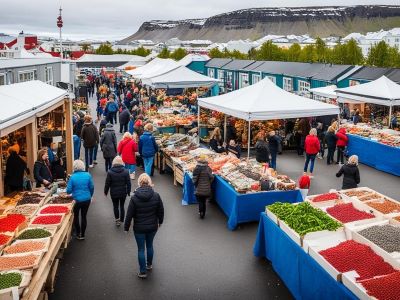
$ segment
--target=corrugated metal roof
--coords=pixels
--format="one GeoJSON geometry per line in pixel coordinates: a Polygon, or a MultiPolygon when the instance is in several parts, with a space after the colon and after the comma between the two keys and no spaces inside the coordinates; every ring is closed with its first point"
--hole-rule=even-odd
{"type": "Polygon", "coordinates": [[[312,77],[312,79],[319,80],[327,81],[331,81],[335,80],[343,74],[349,71],[349,70],[354,67],[350,65],[334,65],[326,64],[321,70],[312,77]]]}
{"type": "Polygon", "coordinates": [[[28,66],[33,66],[47,64],[56,63],[60,63],[60,59],[58,58],[14,58],[16,59],[12,59],[0,60],[0,69],[13,68],[23,67],[28,66]]]}
{"type": "Polygon", "coordinates": [[[266,62],[253,70],[255,71],[260,71],[265,73],[276,74],[280,74],[290,76],[300,77],[305,78],[309,78],[317,74],[326,64],[310,63],[289,62],[271,61],[266,61],[266,62]]]}
{"type": "Polygon", "coordinates": [[[400,84],[400,69],[396,68],[397,69],[393,69],[386,74],[385,76],[386,76],[391,80],[399,84],[400,84]]]}
{"type": "Polygon", "coordinates": [[[363,67],[358,71],[353,74],[350,78],[358,80],[367,80],[372,81],[377,79],[384,75],[389,71],[392,69],[388,68],[368,67],[363,67]]]}
{"type": "Polygon", "coordinates": [[[257,68],[263,64],[264,64],[265,61],[256,61],[250,65],[245,67],[246,68],[241,69],[244,71],[251,71],[257,68]]]}
{"type": "Polygon", "coordinates": [[[249,66],[255,62],[254,60],[234,60],[230,62],[222,67],[225,70],[229,70],[234,71],[239,70],[243,70],[244,68],[249,66]]]}
{"type": "Polygon", "coordinates": [[[232,61],[232,59],[224,58],[214,58],[207,62],[206,67],[219,68],[223,67],[224,66],[230,62],[232,61]]]}

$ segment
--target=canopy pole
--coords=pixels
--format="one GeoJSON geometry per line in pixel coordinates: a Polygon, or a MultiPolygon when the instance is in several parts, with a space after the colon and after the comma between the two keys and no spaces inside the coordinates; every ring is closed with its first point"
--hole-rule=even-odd
{"type": "Polygon", "coordinates": [[[224,120],[224,142],[227,143],[227,139],[226,141],[227,135],[227,116],[225,113],[224,120]]]}
{"type": "Polygon", "coordinates": [[[248,153],[247,157],[249,161],[250,153],[250,141],[251,137],[250,130],[251,126],[251,122],[249,119],[248,124],[248,153]]]}
{"type": "Polygon", "coordinates": [[[390,129],[391,127],[391,123],[392,115],[393,111],[392,113],[393,104],[392,106],[392,101],[391,101],[390,105],[391,104],[389,108],[389,116],[388,125],[390,129]]]}
{"type": "Polygon", "coordinates": [[[197,118],[198,124],[197,141],[199,145],[200,143],[200,114],[201,108],[202,107],[198,106],[197,118]]]}

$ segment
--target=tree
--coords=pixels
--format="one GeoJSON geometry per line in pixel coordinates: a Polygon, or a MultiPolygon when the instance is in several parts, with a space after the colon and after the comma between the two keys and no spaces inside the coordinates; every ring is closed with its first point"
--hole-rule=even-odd
{"type": "Polygon", "coordinates": [[[302,49],[299,60],[302,62],[306,62],[311,63],[316,62],[316,58],[315,47],[314,45],[307,45],[302,49]]]}
{"type": "Polygon", "coordinates": [[[82,45],[81,43],[81,50],[85,52],[89,51],[91,49],[91,45],[87,43],[83,43],[82,45]]]}
{"type": "Polygon", "coordinates": [[[96,51],[96,54],[108,55],[112,55],[114,52],[110,43],[104,43],[103,45],[102,43],[96,51]]]}
{"type": "Polygon", "coordinates": [[[301,46],[297,43],[293,43],[286,52],[286,60],[289,61],[293,62],[297,62],[300,60],[301,50],[302,52],[301,46]]]}
{"type": "Polygon", "coordinates": [[[233,50],[232,52],[231,50],[229,57],[233,59],[246,59],[249,57],[246,54],[241,52],[237,50],[233,50]]]}
{"type": "Polygon", "coordinates": [[[325,43],[322,39],[318,37],[316,40],[315,47],[315,52],[316,60],[317,62],[326,63],[328,58],[328,49],[325,43]]]}
{"type": "Polygon", "coordinates": [[[249,50],[247,55],[248,59],[252,60],[256,60],[257,58],[258,50],[257,52],[256,48],[252,47],[254,48],[252,48],[249,50]]]}
{"type": "Polygon", "coordinates": [[[344,43],[344,48],[343,53],[344,51],[344,57],[345,57],[342,63],[344,64],[355,65],[362,65],[364,62],[364,57],[362,53],[362,49],[358,46],[357,42],[354,39],[350,39],[345,45],[344,43]]]}
{"type": "Polygon", "coordinates": [[[164,47],[166,48],[163,48],[163,49],[158,56],[160,58],[165,58],[163,59],[169,58],[171,53],[170,52],[168,49],[169,48],[164,47]]]}
{"type": "Polygon", "coordinates": [[[210,58],[224,58],[224,54],[218,49],[220,48],[215,47],[217,48],[213,48],[210,50],[208,56],[209,54],[210,58]]]}
{"type": "Polygon", "coordinates": [[[257,59],[260,60],[278,61],[284,59],[284,53],[281,48],[280,48],[276,45],[271,42],[273,41],[268,41],[265,43],[263,43],[257,55],[257,59]]]}
{"type": "Polygon", "coordinates": [[[400,60],[400,54],[398,48],[390,47],[386,42],[382,41],[377,44],[371,47],[368,55],[367,62],[370,65],[378,67],[398,67],[400,60]]]}
{"type": "Polygon", "coordinates": [[[183,58],[187,55],[187,51],[186,50],[182,48],[177,48],[179,49],[174,50],[170,55],[169,57],[177,61],[181,60],[183,58]]]}
{"type": "Polygon", "coordinates": [[[151,52],[151,50],[147,49],[146,49],[142,46],[136,49],[131,51],[131,54],[140,56],[144,57],[148,56],[151,52]]]}

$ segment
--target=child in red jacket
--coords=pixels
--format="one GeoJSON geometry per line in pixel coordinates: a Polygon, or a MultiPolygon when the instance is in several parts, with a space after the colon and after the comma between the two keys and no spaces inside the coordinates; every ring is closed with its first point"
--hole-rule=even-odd
{"type": "Polygon", "coordinates": [[[301,176],[298,181],[299,188],[303,198],[304,201],[306,197],[310,188],[311,181],[309,176],[305,174],[301,176]]]}

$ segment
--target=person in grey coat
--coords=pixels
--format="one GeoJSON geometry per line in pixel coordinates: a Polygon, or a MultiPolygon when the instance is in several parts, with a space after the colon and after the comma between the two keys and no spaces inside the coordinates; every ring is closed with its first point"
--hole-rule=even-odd
{"type": "Polygon", "coordinates": [[[208,166],[207,157],[205,156],[200,156],[196,166],[193,172],[193,181],[195,188],[195,194],[197,198],[199,205],[199,215],[202,220],[205,216],[206,210],[206,203],[207,199],[211,197],[211,184],[214,178],[211,168],[208,166]]]}
{"type": "Polygon", "coordinates": [[[101,149],[103,153],[103,156],[105,160],[105,167],[107,173],[110,168],[111,168],[113,159],[117,156],[117,140],[115,132],[112,124],[108,123],[105,128],[102,135],[100,142],[101,149]]]}

